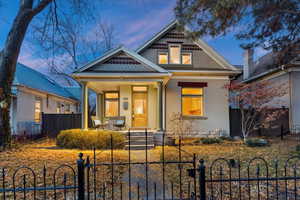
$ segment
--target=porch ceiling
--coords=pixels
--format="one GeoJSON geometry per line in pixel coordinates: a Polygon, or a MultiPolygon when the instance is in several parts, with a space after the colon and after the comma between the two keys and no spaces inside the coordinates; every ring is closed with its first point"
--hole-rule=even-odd
{"type": "Polygon", "coordinates": [[[100,81],[102,82],[96,81],[91,81],[87,83],[87,86],[91,89],[97,93],[101,93],[104,91],[120,90],[119,89],[119,87],[123,85],[152,85],[156,86],[157,82],[152,80],[146,81],[139,81],[133,80],[131,81],[100,81]]]}

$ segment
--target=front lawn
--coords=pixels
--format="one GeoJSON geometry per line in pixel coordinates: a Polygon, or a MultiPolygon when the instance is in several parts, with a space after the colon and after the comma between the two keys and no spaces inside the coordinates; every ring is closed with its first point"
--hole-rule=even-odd
{"type": "MultiPolygon", "coordinates": [[[[47,184],[50,185],[53,183],[53,172],[59,166],[63,164],[72,165],[76,171],[76,162],[79,152],[83,153],[85,159],[88,155],[93,159],[93,151],[89,150],[81,150],[77,149],[73,150],[60,148],[56,146],[56,140],[43,139],[43,140],[33,142],[23,145],[20,148],[0,153],[0,168],[4,167],[7,168],[6,187],[11,187],[13,173],[15,168],[26,165],[32,168],[37,175],[37,179],[38,185],[42,185],[43,166],[45,165],[47,169],[47,184]]],[[[194,152],[198,159],[204,159],[208,169],[213,160],[221,157],[229,159],[241,160],[242,164],[242,176],[245,177],[247,173],[246,169],[247,163],[252,157],[262,157],[266,159],[271,167],[275,159],[279,159],[282,167],[284,162],[288,157],[295,154],[296,147],[298,143],[296,138],[288,137],[283,141],[277,138],[269,140],[271,145],[264,147],[248,147],[241,142],[235,141],[225,141],[221,143],[215,144],[182,145],[182,160],[192,160],[194,152]]],[[[175,190],[178,194],[178,188],[180,168],[177,165],[171,164],[166,166],[166,180],[168,188],[170,181],[174,183],[175,190]]],[[[110,181],[110,166],[106,166],[97,168],[97,178],[97,188],[101,188],[101,185],[110,181]]],[[[156,164],[149,167],[149,180],[151,183],[156,182],[161,182],[162,172],[162,164],[156,164]]],[[[134,177],[133,185],[145,181],[145,166],[132,166],[132,177],[134,177]]],[[[179,160],[179,156],[178,146],[165,146],[165,160],[170,161],[179,160]]],[[[127,182],[128,170],[126,166],[115,166],[115,178],[116,184],[118,181],[127,182]]],[[[148,151],[148,155],[149,161],[161,161],[162,157],[162,147],[158,147],[148,151]]],[[[111,150],[96,150],[97,159],[97,163],[102,162],[110,162],[111,150]]],[[[114,162],[127,162],[128,154],[128,150],[114,150],[114,162]]],[[[133,162],[145,162],[145,151],[131,151],[131,158],[133,162]]],[[[186,175],[186,170],[192,168],[192,165],[184,165],[182,171],[184,184],[192,180],[186,175]]],[[[65,171],[62,170],[59,177],[61,183],[65,171]]],[[[22,187],[22,177],[18,177],[18,185],[22,187]]],[[[185,184],[183,189],[187,191],[187,185],[185,184]]],[[[270,175],[275,173],[270,170],[270,175]]],[[[224,170],[226,170],[226,166],[223,164],[224,170]]],[[[30,181],[33,177],[28,176],[30,181]]],[[[281,171],[284,168],[280,167],[281,171]]]]}
{"type": "MultiPolygon", "coordinates": [[[[182,157],[185,159],[191,159],[194,152],[197,157],[206,160],[208,163],[219,157],[240,159],[240,160],[245,161],[258,156],[263,157],[267,160],[272,160],[276,158],[283,160],[290,156],[295,150],[298,143],[297,139],[291,137],[287,137],[282,141],[278,138],[270,139],[270,145],[265,147],[248,147],[240,142],[238,141],[226,141],[222,143],[216,144],[182,145],[182,157]]],[[[90,155],[92,157],[93,153],[91,150],[67,149],[60,148],[56,146],[56,140],[44,139],[43,140],[32,142],[10,151],[2,152],[0,155],[0,167],[5,167],[14,168],[18,166],[25,165],[32,167],[35,169],[40,169],[45,165],[50,168],[53,166],[57,166],[63,164],[75,164],[78,157],[78,153],[80,152],[84,153],[84,156],[90,155]]],[[[149,159],[153,161],[157,161],[161,159],[161,147],[157,147],[149,151],[148,150],[149,159]]],[[[110,150],[97,150],[97,158],[98,162],[103,161],[101,162],[110,161],[110,150]]],[[[166,159],[174,158],[178,156],[178,147],[166,146],[165,149],[166,159]]],[[[114,156],[116,160],[127,160],[128,151],[124,150],[115,150],[114,156]]],[[[143,161],[145,156],[143,151],[132,151],[132,161],[143,161]]]]}

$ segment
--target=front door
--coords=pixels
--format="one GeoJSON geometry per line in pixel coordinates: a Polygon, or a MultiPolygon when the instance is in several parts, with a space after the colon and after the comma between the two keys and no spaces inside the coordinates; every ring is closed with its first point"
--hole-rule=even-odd
{"type": "Polygon", "coordinates": [[[133,105],[132,112],[132,126],[135,127],[140,127],[140,128],[144,127],[146,128],[148,124],[148,120],[147,118],[148,114],[147,105],[147,92],[134,92],[133,90],[132,101],[132,107],[133,105]]]}

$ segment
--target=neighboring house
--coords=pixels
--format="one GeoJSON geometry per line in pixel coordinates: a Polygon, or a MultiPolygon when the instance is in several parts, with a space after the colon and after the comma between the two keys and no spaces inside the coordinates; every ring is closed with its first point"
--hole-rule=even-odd
{"type": "Polygon", "coordinates": [[[54,81],[45,75],[26,66],[18,63],[16,69],[15,77],[13,82],[12,93],[11,118],[12,130],[13,134],[40,134],[41,113],[74,113],[78,112],[79,106],[79,101],[80,97],[76,91],[80,91],[80,87],[74,88],[64,88],[54,81]]]}
{"type": "Polygon", "coordinates": [[[143,128],[148,128],[158,131],[162,131],[169,130],[171,125],[170,120],[172,117],[173,113],[181,113],[185,119],[194,121],[194,130],[199,134],[208,134],[214,131],[221,130],[229,134],[229,114],[228,91],[222,87],[229,82],[231,76],[238,74],[240,71],[230,64],[221,56],[205,43],[201,39],[193,41],[186,36],[185,32],[178,32],[177,27],[176,20],[166,27],[135,51],[131,51],[122,47],[112,50],[101,57],[89,63],[73,73],[73,77],[81,83],[83,92],[82,106],[82,127],[86,129],[88,125],[87,121],[88,117],[88,89],[91,89],[97,93],[97,116],[101,119],[119,116],[126,117],[126,128],[138,129],[143,128]]]}
{"type": "MultiPolygon", "coordinates": [[[[286,95],[278,99],[274,99],[274,105],[277,107],[283,107],[289,109],[289,125],[291,129],[296,128],[300,128],[300,76],[300,50],[296,50],[291,54],[287,57],[285,54],[284,56],[280,55],[281,59],[286,61],[279,65],[278,62],[279,55],[275,53],[271,52],[260,58],[255,62],[253,60],[253,50],[249,49],[245,53],[243,71],[243,76],[238,77],[239,80],[246,83],[250,83],[259,81],[263,80],[267,80],[271,83],[280,84],[284,84],[286,89],[286,95]]],[[[269,103],[272,105],[272,102],[269,103]]]]}

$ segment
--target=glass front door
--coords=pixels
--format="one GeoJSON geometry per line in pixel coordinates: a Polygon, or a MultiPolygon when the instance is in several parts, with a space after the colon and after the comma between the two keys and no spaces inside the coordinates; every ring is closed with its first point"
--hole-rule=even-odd
{"type": "Polygon", "coordinates": [[[132,126],[135,127],[146,127],[148,126],[148,122],[147,115],[148,117],[147,102],[147,92],[140,92],[136,91],[136,93],[133,89],[132,102],[132,126]]]}

